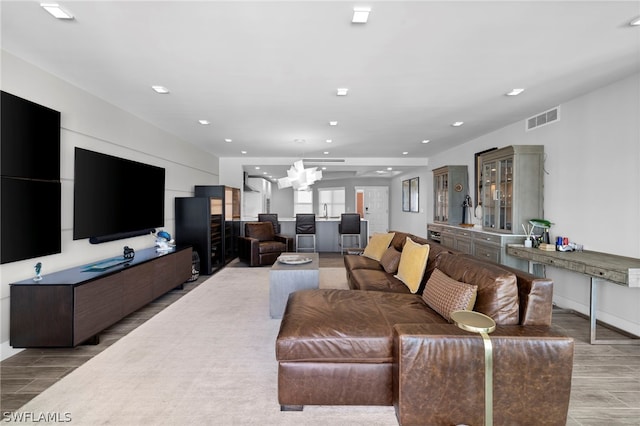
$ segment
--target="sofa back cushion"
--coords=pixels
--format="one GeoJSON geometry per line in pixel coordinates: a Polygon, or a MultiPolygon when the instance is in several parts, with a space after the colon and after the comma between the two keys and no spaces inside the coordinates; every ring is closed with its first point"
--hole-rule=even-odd
{"type": "Polygon", "coordinates": [[[475,258],[444,253],[437,257],[437,268],[454,280],[477,286],[477,295],[474,310],[489,316],[499,325],[512,325],[519,324],[519,297],[515,274],[500,267],[475,258]]]}

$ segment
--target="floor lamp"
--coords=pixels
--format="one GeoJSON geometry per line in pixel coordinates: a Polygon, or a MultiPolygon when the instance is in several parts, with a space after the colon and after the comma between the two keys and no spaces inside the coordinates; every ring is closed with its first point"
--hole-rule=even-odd
{"type": "Polygon", "coordinates": [[[488,334],[495,330],[496,324],[493,319],[479,312],[473,311],[460,310],[452,312],[450,316],[453,322],[460,328],[467,331],[478,333],[482,336],[484,344],[485,366],[485,426],[493,426],[493,350],[491,341],[488,334]]]}

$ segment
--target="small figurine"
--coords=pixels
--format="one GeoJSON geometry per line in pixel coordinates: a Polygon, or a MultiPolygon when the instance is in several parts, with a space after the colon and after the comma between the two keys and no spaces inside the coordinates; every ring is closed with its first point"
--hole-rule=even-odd
{"type": "Polygon", "coordinates": [[[34,281],[38,281],[42,280],[41,272],[42,264],[41,262],[38,262],[35,266],[34,268],[36,273],[36,275],[33,279],[34,281]]]}

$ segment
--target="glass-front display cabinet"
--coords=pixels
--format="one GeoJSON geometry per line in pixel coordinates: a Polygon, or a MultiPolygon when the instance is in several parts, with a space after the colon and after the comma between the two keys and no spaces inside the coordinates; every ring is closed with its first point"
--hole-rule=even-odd
{"type": "Polygon", "coordinates": [[[514,234],[519,234],[523,224],[527,224],[530,219],[543,218],[543,175],[544,147],[540,145],[514,145],[486,153],[480,157],[481,167],[481,197],[483,217],[482,222],[483,229],[493,231],[514,234]]]}
{"type": "Polygon", "coordinates": [[[468,178],[467,166],[454,166],[448,165],[433,170],[434,194],[434,222],[439,223],[455,225],[460,225],[463,221],[463,204],[469,191],[467,186],[468,178]]]}

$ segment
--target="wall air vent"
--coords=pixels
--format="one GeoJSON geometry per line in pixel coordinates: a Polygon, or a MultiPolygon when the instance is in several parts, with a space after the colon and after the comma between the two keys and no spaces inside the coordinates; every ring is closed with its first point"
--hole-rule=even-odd
{"type": "Polygon", "coordinates": [[[526,120],[526,130],[529,131],[539,127],[547,125],[555,122],[560,119],[560,107],[558,106],[554,108],[537,115],[531,117],[526,120]]]}

